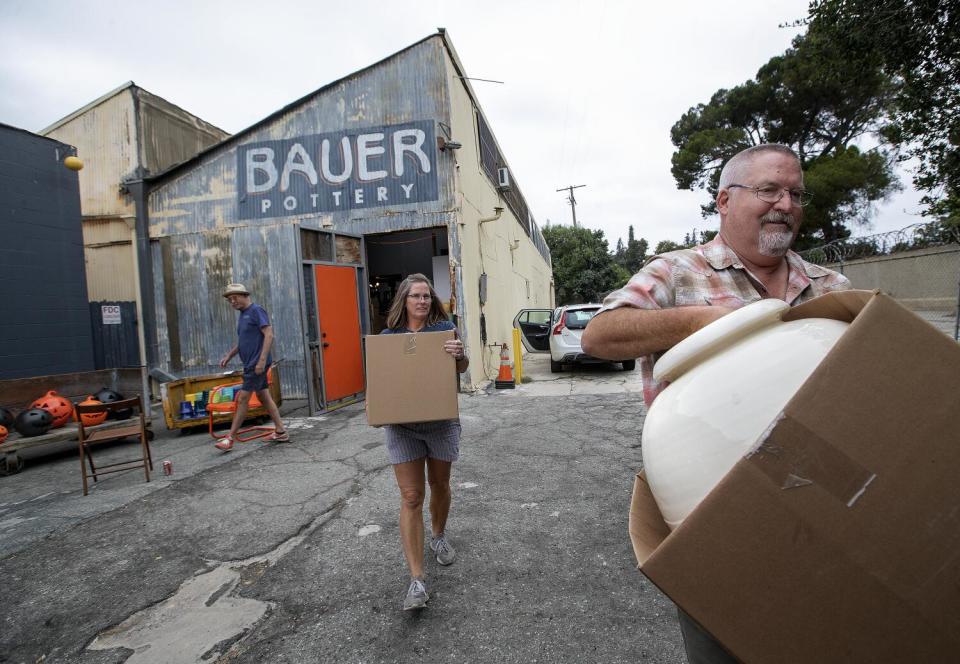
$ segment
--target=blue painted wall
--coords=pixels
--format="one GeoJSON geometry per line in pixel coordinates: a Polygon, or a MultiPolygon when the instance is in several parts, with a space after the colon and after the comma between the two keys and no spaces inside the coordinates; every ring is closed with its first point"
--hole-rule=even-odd
{"type": "Polygon", "coordinates": [[[78,175],[63,165],[63,159],[75,151],[68,145],[5,125],[0,125],[0,380],[94,370],[91,321],[85,277],[78,175]]]}

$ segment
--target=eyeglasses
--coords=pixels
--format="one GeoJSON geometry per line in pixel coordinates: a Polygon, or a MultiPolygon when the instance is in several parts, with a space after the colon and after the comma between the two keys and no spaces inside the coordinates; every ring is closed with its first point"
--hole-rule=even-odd
{"type": "Polygon", "coordinates": [[[761,187],[755,187],[738,184],[729,184],[726,188],[741,188],[753,191],[759,200],[771,204],[779,202],[782,198],[785,192],[789,192],[790,198],[793,205],[803,207],[809,204],[812,200],[813,194],[807,191],[798,189],[787,189],[770,185],[761,187]]]}
{"type": "Polygon", "coordinates": [[[408,299],[421,301],[431,301],[433,297],[429,294],[411,294],[406,295],[408,299]]]}

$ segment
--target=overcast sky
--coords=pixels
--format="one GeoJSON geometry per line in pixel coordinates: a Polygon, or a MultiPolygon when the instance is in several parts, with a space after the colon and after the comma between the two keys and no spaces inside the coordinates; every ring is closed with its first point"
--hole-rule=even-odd
{"type": "MultiPolygon", "coordinates": [[[[603,230],[612,248],[632,223],[638,238],[680,240],[690,229],[716,229],[719,218],[702,219],[699,210],[706,193],[678,190],[670,173],[670,128],[688,108],[708,100],[717,89],[746,82],[772,56],[782,53],[799,30],[777,26],[806,15],[804,0],[748,0],[737,2],[667,2],[589,1],[377,2],[201,2],[70,2],[3,0],[0,4],[0,122],[36,132],[129,80],[229,132],[238,132],[301,96],[385,57],[445,27],[470,77],[501,80],[504,84],[472,83],[513,173],[540,225],[572,222],[563,187],[577,184],[577,216],[582,225],[603,230]]],[[[856,234],[897,229],[917,221],[919,195],[910,188],[905,175],[906,189],[878,208],[872,227],[856,234]]]]}

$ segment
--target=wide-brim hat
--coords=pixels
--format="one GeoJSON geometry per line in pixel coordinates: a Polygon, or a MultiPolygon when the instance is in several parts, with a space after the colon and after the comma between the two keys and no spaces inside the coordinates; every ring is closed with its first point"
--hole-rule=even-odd
{"type": "Polygon", "coordinates": [[[231,295],[239,294],[242,295],[249,295],[250,293],[244,285],[240,283],[232,283],[228,284],[223,294],[224,297],[228,297],[231,295]]]}

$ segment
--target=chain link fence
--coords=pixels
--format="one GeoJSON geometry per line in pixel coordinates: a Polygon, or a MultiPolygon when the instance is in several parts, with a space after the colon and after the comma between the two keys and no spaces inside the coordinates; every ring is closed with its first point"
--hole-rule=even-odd
{"type": "Polygon", "coordinates": [[[873,235],[839,240],[801,252],[803,259],[844,273],[857,289],[878,289],[890,295],[956,340],[960,339],[960,236],[960,227],[943,225],[937,222],[912,224],[902,229],[873,235]]]}

